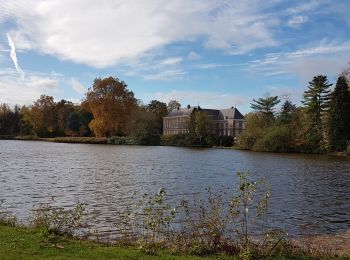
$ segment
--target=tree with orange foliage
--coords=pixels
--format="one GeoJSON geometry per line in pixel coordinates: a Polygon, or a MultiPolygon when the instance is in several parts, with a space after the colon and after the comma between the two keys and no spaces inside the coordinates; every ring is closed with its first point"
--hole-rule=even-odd
{"type": "Polygon", "coordinates": [[[96,137],[102,137],[118,135],[125,135],[126,131],[126,124],[132,112],[137,106],[137,102],[132,91],[128,90],[125,82],[118,79],[118,78],[109,77],[104,79],[98,78],[95,79],[92,87],[88,91],[86,95],[86,101],[94,117],[94,119],[90,122],[89,127],[94,133],[96,137]]]}

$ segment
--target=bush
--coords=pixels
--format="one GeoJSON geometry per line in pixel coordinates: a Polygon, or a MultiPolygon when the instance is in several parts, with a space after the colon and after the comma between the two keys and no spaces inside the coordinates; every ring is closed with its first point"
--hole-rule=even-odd
{"type": "Polygon", "coordinates": [[[109,138],[107,142],[108,144],[125,145],[137,145],[139,144],[139,140],[133,137],[118,136],[114,136],[114,137],[109,138]]]}
{"type": "Polygon", "coordinates": [[[149,135],[140,137],[126,136],[116,136],[109,138],[107,142],[108,144],[125,145],[159,145],[160,143],[160,136],[158,135],[149,135]]]}
{"type": "Polygon", "coordinates": [[[346,150],[346,154],[349,155],[350,155],[350,145],[349,143],[346,150]]]}
{"type": "Polygon", "coordinates": [[[160,144],[166,146],[192,146],[194,142],[193,141],[193,140],[189,134],[178,134],[174,135],[163,135],[160,140],[160,144]]]}
{"type": "Polygon", "coordinates": [[[252,150],[259,151],[280,152],[292,151],[293,150],[292,143],[293,138],[292,133],[287,127],[275,127],[268,131],[267,134],[258,139],[254,144],[252,148],[252,150]]]}
{"type": "Polygon", "coordinates": [[[85,225],[84,220],[84,215],[85,209],[83,205],[79,203],[75,205],[75,209],[67,210],[68,209],[53,207],[51,204],[46,203],[40,204],[33,208],[32,227],[41,231],[44,233],[52,233],[58,235],[67,235],[72,236],[82,229],[85,225]]]}

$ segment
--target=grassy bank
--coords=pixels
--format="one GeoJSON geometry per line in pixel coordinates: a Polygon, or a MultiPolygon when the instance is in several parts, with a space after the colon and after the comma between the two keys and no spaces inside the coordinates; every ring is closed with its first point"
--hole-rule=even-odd
{"type": "MultiPolygon", "coordinates": [[[[241,256],[231,256],[224,254],[215,254],[203,256],[187,255],[181,255],[165,250],[159,250],[154,254],[148,254],[134,246],[125,246],[109,245],[86,240],[80,240],[64,236],[50,235],[35,229],[23,227],[17,227],[0,224],[0,259],[6,260],[7,259],[256,259],[254,256],[247,257],[241,256]]],[[[341,257],[337,256],[332,257],[326,256],[325,257],[300,255],[287,256],[279,255],[281,256],[259,257],[258,259],[277,259],[281,260],[294,259],[350,259],[345,256],[341,257]]]]}
{"type": "Polygon", "coordinates": [[[46,138],[42,138],[34,136],[18,136],[12,139],[16,140],[35,141],[45,141],[49,142],[66,143],[78,143],[97,144],[107,144],[107,138],[103,137],[99,138],[95,137],[62,137],[46,138]]]}
{"type": "MultiPolygon", "coordinates": [[[[43,233],[33,229],[18,227],[13,227],[0,224],[0,259],[84,259],[201,259],[203,258],[192,256],[187,256],[183,255],[179,256],[171,255],[171,253],[165,251],[156,253],[158,255],[148,255],[133,247],[121,247],[104,245],[89,241],[78,240],[62,236],[49,237],[43,233]]],[[[218,259],[213,256],[204,258],[208,259],[218,259]]],[[[229,258],[222,255],[220,259],[227,259],[229,258]]]]}

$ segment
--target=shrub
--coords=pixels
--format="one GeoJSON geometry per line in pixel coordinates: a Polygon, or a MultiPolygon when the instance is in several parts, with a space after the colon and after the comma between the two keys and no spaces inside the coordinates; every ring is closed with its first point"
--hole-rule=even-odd
{"type": "Polygon", "coordinates": [[[140,137],[128,136],[116,136],[109,138],[107,142],[108,144],[125,145],[159,145],[160,143],[160,136],[158,135],[149,135],[140,137]]]}
{"type": "Polygon", "coordinates": [[[81,228],[85,226],[83,217],[85,209],[81,203],[76,204],[75,208],[69,210],[62,208],[53,207],[50,203],[44,203],[40,204],[33,208],[33,214],[31,220],[31,224],[33,228],[40,230],[45,233],[49,233],[58,234],[68,235],[72,236],[77,232],[81,230],[81,228]]]}
{"type": "Polygon", "coordinates": [[[262,138],[257,139],[252,148],[252,150],[259,151],[280,152],[292,151],[293,149],[292,143],[293,139],[293,135],[291,131],[288,127],[282,126],[280,127],[275,127],[271,129],[268,133],[261,137],[262,138]]]}
{"type": "Polygon", "coordinates": [[[10,226],[14,226],[18,224],[17,219],[15,216],[13,216],[11,212],[6,209],[3,205],[4,204],[4,200],[0,200],[0,224],[8,225],[10,226]]]}

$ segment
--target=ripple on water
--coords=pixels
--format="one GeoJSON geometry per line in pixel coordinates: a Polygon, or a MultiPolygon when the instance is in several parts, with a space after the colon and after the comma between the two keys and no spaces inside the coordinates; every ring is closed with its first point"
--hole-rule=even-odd
{"type": "Polygon", "coordinates": [[[286,228],[290,234],[299,234],[302,224],[313,224],[318,232],[332,233],[346,231],[350,226],[350,158],[310,155],[257,153],[229,150],[201,149],[191,149],[168,147],[114,146],[12,141],[0,141],[0,199],[5,199],[6,205],[18,216],[23,218],[28,216],[33,205],[50,201],[53,195],[55,205],[71,207],[78,202],[87,203],[87,210],[95,210],[96,216],[91,219],[91,226],[107,232],[118,222],[117,214],[131,204],[137,202],[133,192],[153,194],[163,187],[168,191],[170,201],[177,204],[184,198],[190,199],[196,194],[205,194],[205,188],[210,187],[217,190],[229,188],[234,191],[237,179],[234,173],[238,170],[250,170],[253,178],[266,177],[273,189],[269,212],[269,218],[273,226],[286,228]]]}

